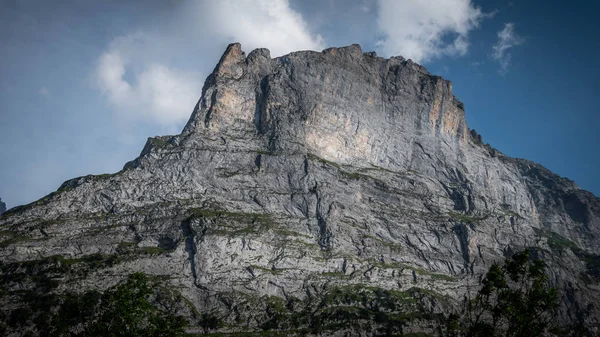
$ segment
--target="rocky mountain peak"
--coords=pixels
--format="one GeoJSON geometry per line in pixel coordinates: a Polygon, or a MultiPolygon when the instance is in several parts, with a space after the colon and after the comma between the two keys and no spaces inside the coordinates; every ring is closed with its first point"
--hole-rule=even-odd
{"type": "Polygon", "coordinates": [[[438,148],[447,146],[458,155],[463,149],[469,139],[463,104],[453,96],[451,82],[430,74],[423,67],[401,57],[381,58],[372,53],[363,53],[359,45],[327,49],[321,52],[301,51],[271,59],[268,49],[256,49],[246,57],[238,43],[228,46],[212,74],[207,79],[199,102],[183,133],[189,135],[226,135],[236,139],[243,139],[264,150],[277,151],[310,152],[336,162],[363,165],[380,165],[387,168],[411,169],[411,147],[417,143],[438,148]]]}
{"type": "Polygon", "coordinates": [[[0,297],[0,317],[12,317],[27,307],[34,319],[11,326],[10,333],[27,330],[39,334],[49,323],[41,319],[49,316],[30,300],[48,294],[58,298],[72,290],[106,289],[136,271],[149,274],[180,295],[179,305],[168,306],[191,320],[194,332],[275,330],[304,331],[334,335],[426,333],[437,335],[441,318],[479,287],[481,278],[492,264],[525,247],[549,264],[550,283],[564,292],[558,322],[565,324],[581,321],[599,327],[600,308],[593,305],[600,300],[600,200],[571,182],[528,160],[510,158],[484,143],[480,135],[468,129],[463,105],[452,93],[452,83],[401,57],[382,58],[371,52],[364,53],[358,45],[316,51],[300,51],[271,59],[268,49],[257,49],[246,55],[239,44],[230,44],[206,82],[199,100],[181,135],[150,137],[139,157],[114,174],[83,176],[66,181],[53,193],[29,205],[16,207],[0,216],[0,272],[6,297],[0,297]],[[310,330],[316,321],[321,331],[310,330]]]}
{"type": "Polygon", "coordinates": [[[0,215],[6,211],[6,204],[3,202],[2,201],[1,197],[0,200],[0,215]]]}

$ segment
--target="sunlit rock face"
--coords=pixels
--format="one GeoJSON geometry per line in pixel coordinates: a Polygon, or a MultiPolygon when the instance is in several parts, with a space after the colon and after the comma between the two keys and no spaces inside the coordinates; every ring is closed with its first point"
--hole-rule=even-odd
{"type": "Polygon", "coordinates": [[[419,163],[412,158],[422,152],[421,143],[436,145],[436,150],[449,151],[459,156],[467,144],[468,129],[465,122],[463,106],[452,94],[450,82],[430,74],[422,67],[401,57],[386,59],[363,53],[358,45],[341,48],[333,48],[320,52],[307,51],[294,53],[275,59],[270,58],[268,50],[257,49],[245,57],[238,44],[230,46],[206,84],[203,97],[184,133],[206,134],[213,133],[243,136],[246,131],[259,141],[259,147],[271,150],[288,150],[307,151],[336,162],[363,166],[376,165],[392,169],[416,169],[419,163]]]}
{"type": "MultiPolygon", "coordinates": [[[[198,103],[181,135],[150,138],[139,156],[116,174],[75,178],[64,183],[57,191],[30,205],[14,208],[0,218],[2,274],[7,295],[1,299],[5,316],[27,303],[21,293],[60,293],[106,288],[137,271],[158,276],[187,299],[188,310],[180,310],[198,331],[248,331],[256,329],[299,330],[319,321],[325,334],[367,335],[416,332],[438,335],[444,315],[456,309],[466,293],[476,291],[482,275],[492,263],[528,246],[549,265],[550,282],[563,291],[560,321],[567,323],[582,319],[597,325],[600,271],[600,201],[594,195],[532,162],[508,157],[482,142],[480,136],[466,125],[464,106],[452,93],[452,83],[401,57],[383,58],[362,51],[358,45],[315,52],[303,51],[272,59],[267,49],[257,49],[246,55],[239,44],[231,44],[207,79],[198,103]],[[223,324],[214,327],[201,318],[209,314],[223,324]],[[377,311],[386,311],[383,322],[368,315],[377,311]],[[345,316],[352,317],[352,324],[340,324],[345,316]],[[61,265],[61,275],[52,274],[57,264],[61,265]]],[[[24,323],[37,333],[34,320],[24,323]]]]}

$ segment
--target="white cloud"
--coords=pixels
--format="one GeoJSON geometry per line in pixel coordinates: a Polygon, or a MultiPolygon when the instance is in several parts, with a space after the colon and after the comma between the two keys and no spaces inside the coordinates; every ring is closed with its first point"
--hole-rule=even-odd
{"type": "Polygon", "coordinates": [[[206,7],[199,8],[200,15],[216,35],[240,42],[247,51],[261,47],[269,48],[272,56],[280,56],[293,51],[308,49],[315,50],[320,50],[324,48],[324,41],[320,35],[311,33],[301,14],[291,9],[288,0],[221,0],[202,3],[206,7]]]}
{"type": "Polygon", "coordinates": [[[424,62],[447,55],[454,56],[466,55],[469,46],[468,33],[478,26],[481,20],[491,15],[483,13],[479,7],[474,6],[470,0],[407,0],[403,1],[389,0],[379,0],[378,19],[378,25],[384,37],[377,42],[384,55],[400,55],[418,62],[424,62]]]}
{"type": "Polygon", "coordinates": [[[210,1],[191,1],[181,4],[180,11],[168,21],[170,25],[150,34],[151,28],[115,38],[98,58],[94,71],[94,81],[96,86],[115,108],[119,116],[149,120],[172,130],[174,126],[179,126],[188,119],[201,93],[201,88],[204,78],[190,68],[207,70],[212,68],[218,59],[211,57],[212,50],[224,51],[227,44],[236,41],[241,43],[246,51],[261,47],[270,48],[272,56],[279,56],[296,50],[324,48],[324,42],[320,35],[311,33],[302,16],[291,8],[287,0],[214,0],[210,1]],[[173,59],[190,59],[190,55],[197,55],[186,68],[173,67],[173,59]]]}
{"type": "Polygon", "coordinates": [[[186,121],[200,95],[202,78],[197,74],[172,68],[144,57],[144,52],[140,53],[138,47],[145,47],[153,42],[140,33],[115,39],[109,48],[99,58],[95,70],[95,82],[100,90],[116,108],[121,116],[131,117],[153,121],[164,126],[170,126],[186,121]]]}
{"type": "Polygon", "coordinates": [[[523,43],[524,39],[522,38],[516,33],[514,23],[506,23],[503,29],[497,33],[498,39],[497,43],[492,47],[493,51],[492,55],[492,59],[498,62],[500,66],[499,73],[503,75],[507,73],[511,62],[512,56],[510,49],[523,43]]]}

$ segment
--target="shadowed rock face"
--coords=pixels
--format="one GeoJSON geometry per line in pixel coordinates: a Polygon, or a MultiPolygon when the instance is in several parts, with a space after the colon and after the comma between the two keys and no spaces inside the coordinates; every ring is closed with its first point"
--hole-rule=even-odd
{"type": "MultiPolygon", "coordinates": [[[[140,156],[116,174],[75,178],[64,183],[56,192],[29,205],[13,208],[0,218],[2,271],[10,297],[1,297],[6,313],[24,303],[15,290],[58,293],[75,289],[106,288],[135,271],[168,277],[167,283],[180,292],[199,313],[208,313],[236,329],[295,329],[318,323],[325,329],[363,334],[410,332],[437,333],[442,314],[455,307],[468,291],[476,291],[480,277],[492,263],[528,246],[549,264],[550,281],[564,293],[560,319],[564,324],[583,318],[590,324],[598,324],[600,265],[600,199],[531,161],[510,158],[482,143],[481,136],[467,128],[463,104],[453,96],[450,82],[401,57],[386,59],[362,51],[358,45],[315,52],[303,51],[272,59],[266,49],[256,49],[246,56],[238,44],[231,44],[205,83],[201,97],[181,135],[150,138],[140,156]],[[68,259],[68,267],[48,289],[39,284],[50,266],[57,264],[68,259]],[[23,261],[34,261],[40,269],[35,280],[23,271],[23,261]],[[394,315],[378,321],[368,315],[383,308],[394,315]],[[340,317],[351,315],[354,323],[339,327],[340,317]],[[362,294],[360,300],[347,294],[362,294]]],[[[190,315],[194,325],[210,330],[200,316],[190,315]]]]}
{"type": "Polygon", "coordinates": [[[3,202],[2,201],[0,197],[0,215],[6,211],[6,204],[3,202]]]}

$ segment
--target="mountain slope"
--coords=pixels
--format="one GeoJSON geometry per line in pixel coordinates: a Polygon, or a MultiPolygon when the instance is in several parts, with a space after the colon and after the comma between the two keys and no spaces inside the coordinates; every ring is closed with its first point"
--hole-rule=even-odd
{"type": "MultiPolygon", "coordinates": [[[[467,127],[463,104],[453,96],[450,82],[401,57],[381,58],[372,53],[363,53],[358,45],[315,52],[303,51],[272,59],[266,49],[256,49],[246,56],[238,44],[231,44],[205,83],[201,97],[181,135],[150,138],[139,157],[115,174],[75,178],[64,183],[56,192],[29,205],[13,208],[0,217],[3,301],[6,316],[27,302],[23,294],[60,293],[71,290],[105,289],[135,271],[160,276],[186,299],[189,309],[177,309],[189,316],[201,332],[216,328],[204,319],[212,316],[222,331],[261,329],[295,329],[317,325],[323,330],[371,333],[438,332],[443,313],[451,310],[467,291],[476,291],[480,277],[492,263],[521,248],[534,247],[535,256],[549,262],[552,284],[564,290],[561,319],[565,324],[586,317],[588,324],[598,326],[600,265],[600,199],[533,162],[508,157],[481,142],[481,137],[467,127]],[[377,311],[387,313],[379,320],[372,319],[377,311]]],[[[35,330],[33,319],[24,323],[35,330]]]]}

